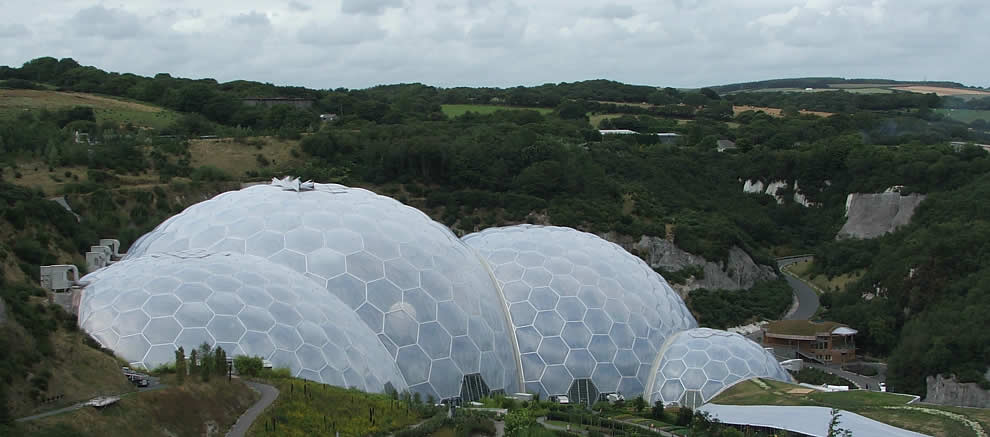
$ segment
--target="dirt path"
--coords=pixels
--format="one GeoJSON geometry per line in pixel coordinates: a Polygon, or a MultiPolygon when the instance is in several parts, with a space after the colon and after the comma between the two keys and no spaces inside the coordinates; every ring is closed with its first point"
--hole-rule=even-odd
{"type": "Polygon", "coordinates": [[[228,437],[241,437],[245,436],[247,431],[262,412],[275,401],[279,394],[279,390],[272,386],[265,384],[249,381],[243,381],[250,387],[262,394],[261,398],[244,413],[240,416],[234,425],[226,435],[228,437]]]}

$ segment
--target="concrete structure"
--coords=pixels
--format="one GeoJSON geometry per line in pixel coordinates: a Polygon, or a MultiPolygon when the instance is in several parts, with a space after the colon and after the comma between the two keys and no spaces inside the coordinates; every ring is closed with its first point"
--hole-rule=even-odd
{"type": "Polygon", "coordinates": [[[812,358],[826,364],[842,364],[855,359],[855,344],[854,335],[859,332],[845,325],[834,322],[815,322],[804,320],[782,320],[772,322],[765,327],[763,334],[763,344],[768,347],[772,347],[780,353],[780,350],[791,351],[804,357],[812,358]]]}
{"type": "Polygon", "coordinates": [[[315,101],[313,99],[303,98],[281,97],[256,97],[252,98],[243,98],[242,103],[249,106],[262,106],[269,107],[277,105],[288,105],[303,109],[312,107],[315,101]]]}
{"type": "Polygon", "coordinates": [[[717,141],[717,152],[723,152],[727,150],[733,150],[737,149],[735,142],[727,139],[721,139],[717,141]]]}
{"type": "Polygon", "coordinates": [[[632,130],[624,129],[600,129],[599,132],[602,135],[636,135],[640,133],[632,130]]]}

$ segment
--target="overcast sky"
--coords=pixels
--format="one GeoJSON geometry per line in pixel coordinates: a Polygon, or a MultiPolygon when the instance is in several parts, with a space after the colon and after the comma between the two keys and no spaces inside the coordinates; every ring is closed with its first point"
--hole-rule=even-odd
{"type": "Polygon", "coordinates": [[[948,80],[990,87],[990,0],[645,0],[641,1],[535,0],[253,0],[163,1],[0,0],[0,65],[16,66],[39,56],[69,57],[106,70],[151,75],[164,71],[176,76],[228,80],[245,79],[318,88],[360,88],[384,83],[417,82],[441,86],[509,86],[603,78],[630,83],[662,86],[693,87],[774,78],[808,76],[875,77],[908,80],[948,80]]]}

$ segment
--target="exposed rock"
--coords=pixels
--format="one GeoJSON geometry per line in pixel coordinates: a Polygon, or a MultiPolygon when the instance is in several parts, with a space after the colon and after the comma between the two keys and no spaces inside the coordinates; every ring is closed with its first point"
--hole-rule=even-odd
{"type": "Polygon", "coordinates": [[[762,181],[758,180],[754,181],[750,180],[746,180],[744,184],[743,191],[747,193],[751,193],[755,194],[759,193],[763,193],[764,189],[764,185],[762,181]]]}
{"type": "Polygon", "coordinates": [[[943,405],[982,408],[986,408],[990,407],[990,390],[983,389],[976,383],[963,383],[957,382],[954,376],[946,377],[940,374],[935,376],[930,376],[926,377],[927,391],[925,398],[925,402],[943,405]]]}
{"type": "Polygon", "coordinates": [[[714,262],[682,250],[668,240],[658,237],[642,236],[638,242],[617,240],[614,236],[608,235],[604,237],[619,244],[628,250],[640,254],[651,267],[673,272],[691,266],[701,266],[705,277],[689,279],[685,284],[671,284],[682,296],[691,290],[699,288],[736,290],[750,288],[758,281],[776,279],[777,275],[771,266],[759,265],[741,248],[733,246],[726,261],[714,262]]]}
{"type": "MultiPolygon", "coordinates": [[[[743,191],[747,193],[757,194],[762,193],[774,197],[778,204],[783,204],[785,199],[783,195],[778,193],[782,190],[786,190],[790,185],[787,181],[781,180],[768,182],[764,188],[764,182],[760,180],[750,180],[748,179],[744,182],[743,191]]],[[[799,183],[795,180],[793,186],[793,201],[806,207],[820,206],[820,204],[810,201],[800,190],[799,183]]]]}
{"type": "Polygon", "coordinates": [[[778,191],[788,188],[788,183],[785,181],[771,181],[767,186],[765,193],[766,194],[775,198],[778,204],[783,204],[784,200],[783,196],[778,195],[778,191]]]}
{"type": "Polygon", "coordinates": [[[918,205],[925,199],[925,195],[915,194],[904,196],[897,192],[886,192],[884,193],[852,193],[847,196],[846,207],[846,214],[847,220],[838,233],[837,239],[852,238],[860,238],[865,239],[877,237],[893,231],[899,227],[909,223],[918,205]]]}

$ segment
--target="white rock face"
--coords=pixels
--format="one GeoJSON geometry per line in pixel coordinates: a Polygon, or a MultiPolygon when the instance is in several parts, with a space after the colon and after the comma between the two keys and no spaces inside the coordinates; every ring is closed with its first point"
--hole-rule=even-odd
{"type": "Polygon", "coordinates": [[[800,191],[799,185],[797,180],[795,180],[794,185],[794,191],[793,198],[794,202],[802,205],[806,207],[819,206],[821,205],[816,202],[812,202],[808,200],[806,196],[800,191]]]}
{"type": "Polygon", "coordinates": [[[642,236],[640,240],[631,247],[645,254],[649,266],[670,271],[678,271],[689,266],[702,266],[705,278],[689,280],[686,284],[675,284],[671,286],[681,295],[685,295],[691,290],[699,288],[737,290],[750,288],[758,281],[775,279],[777,277],[772,267],[758,264],[742,249],[735,246],[731,248],[727,261],[709,261],[702,257],[684,251],[671,242],[659,237],[642,236]]]}
{"type": "Polygon", "coordinates": [[[775,198],[778,204],[783,204],[784,200],[782,196],[777,194],[781,189],[785,189],[790,185],[785,181],[773,181],[768,184],[766,189],[765,194],[772,196],[775,198]]]}
{"type": "Polygon", "coordinates": [[[751,194],[762,193],[764,190],[764,185],[762,181],[758,180],[752,181],[754,180],[746,180],[744,184],[743,191],[747,193],[753,193],[751,194]]]}
{"type": "Polygon", "coordinates": [[[925,195],[915,194],[904,196],[896,192],[889,192],[885,193],[852,193],[847,197],[846,206],[846,214],[847,220],[837,235],[837,239],[852,238],[873,238],[883,235],[909,223],[918,205],[925,199],[925,195]]]}

